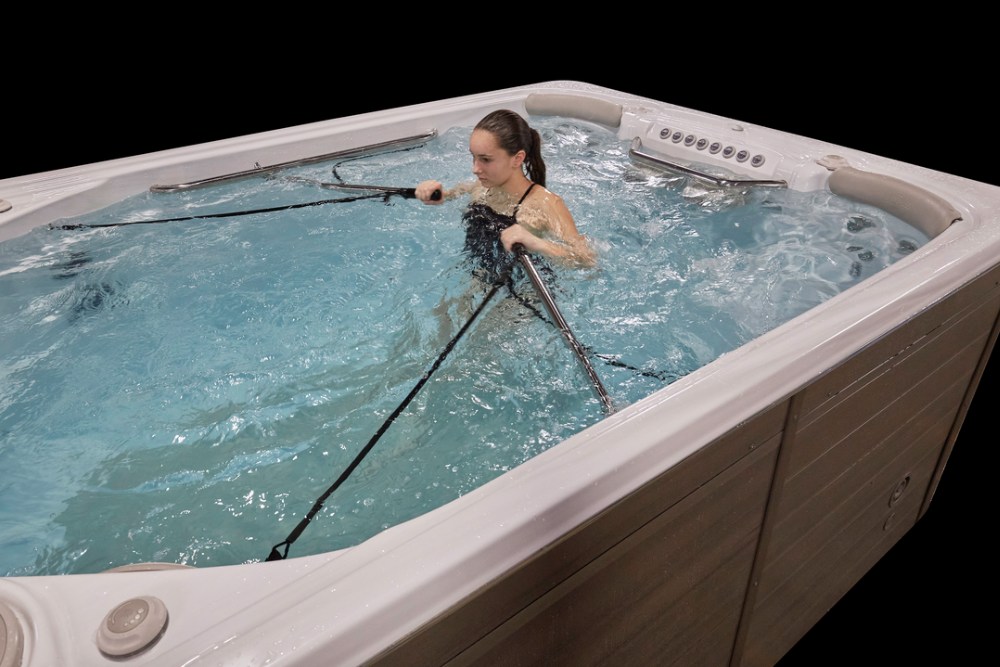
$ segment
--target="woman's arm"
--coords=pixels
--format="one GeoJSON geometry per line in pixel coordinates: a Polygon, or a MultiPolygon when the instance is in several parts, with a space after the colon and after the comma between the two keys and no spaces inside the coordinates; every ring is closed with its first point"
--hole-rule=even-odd
{"type": "Polygon", "coordinates": [[[476,184],[475,182],[460,183],[450,190],[446,190],[441,182],[434,180],[426,180],[417,185],[415,189],[415,194],[418,200],[426,204],[436,205],[441,204],[445,201],[467,193],[472,191],[476,184]],[[440,190],[442,196],[437,199],[432,199],[433,193],[440,190]]]}
{"type": "Polygon", "coordinates": [[[571,214],[561,197],[545,190],[536,197],[530,197],[524,204],[531,204],[518,212],[519,223],[508,228],[501,233],[501,240],[509,252],[515,243],[521,243],[527,250],[556,258],[568,264],[578,266],[592,266],[596,264],[596,254],[585,236],[579,233],[571,214]]]}

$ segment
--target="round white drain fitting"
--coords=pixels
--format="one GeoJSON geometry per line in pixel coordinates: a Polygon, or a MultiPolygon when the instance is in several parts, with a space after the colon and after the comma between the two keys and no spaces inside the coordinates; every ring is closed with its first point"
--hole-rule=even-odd
{"type": "Polygon", "coordinates": [[[20,623],[10,607],[0,600],[0,667],[20,667],[23,653],[23,633],[20,623]]]}
{"type": "Polygon", "coordinates": [[[168,619],[167,609],[162,601],[152,596],[141,596],[124,601],[109,612],[99,627],[97,637],[98,648],[106,655],[117,657],[128,656],[145,650],[157,641],[165,630],[168,619]]]}

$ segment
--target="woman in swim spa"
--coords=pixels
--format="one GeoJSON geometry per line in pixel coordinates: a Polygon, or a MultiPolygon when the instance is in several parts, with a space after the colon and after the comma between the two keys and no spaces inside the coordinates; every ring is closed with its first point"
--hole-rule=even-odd
{"type": "Polygon", "coordinates": [[[579,233],[572,216],[562,198],[545,188],[546,167],[541,155],[541,136],[518,113],[508,110],[498,110],[487,115],[476,125],[471,135],[469,145],[473,160],[472,171],[477,180],[460,184],[447,191],[438,180],[425,180],[415,188],[416,198],[427,204],[436,204],[467,193],[471,194],[471,201],[462,218],[466,230],[465,251],[475,265],[475,272],[490,284],[501,282],[513,259],[511,248],[519,242],[529,252],[538,253],[570,266],[586,267],[595,265],[596,255],[585,236],[579,233]],[[433,199],[438,190],[442,196],[433,199]]]}

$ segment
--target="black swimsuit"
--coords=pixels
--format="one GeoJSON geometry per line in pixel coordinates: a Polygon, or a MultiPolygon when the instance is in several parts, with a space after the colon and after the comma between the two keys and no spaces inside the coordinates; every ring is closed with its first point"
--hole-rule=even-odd
{"type": "MultiPolygon", "coordinates": [[[[502,232],[517,222],[515,216],[521,204],[533,187],[532,183],[514,208],[511,215],[502,215],[483,203],[471,203],[463,215],[466,232],[465,247],[466,261],[472,265],[472,271],[494,287],[506,285],[511,296],[543,321],[549,321],[543,313],[528,299],[517,293],[514,284],[514,273],[519,267],[515,262],[515,256],[504,248],[500,238],[502,232]]],[[[630,369],[642,375],[672,381],[677,378],[660,372],[642,370],[607,356],[595,355],[611,365],[630,369]]],[[[550,287],[554,284],[555,274],[552,268],[542,261],[534,258],[533,263],[550,287]]]]}
{"type": "Polygon", "coordinates": [[[503,215],[483,203],[471,203],[463,215],[463,221],[466,230],[465,249],[467,259],[472,265],[472,270],[489,284],[498,285],[508,281],[515,256],[504,248],[500,238],[502,232],[517,222],[515,214],[536,183],[531,183],[515,207],[510,215],[503,215]]]}

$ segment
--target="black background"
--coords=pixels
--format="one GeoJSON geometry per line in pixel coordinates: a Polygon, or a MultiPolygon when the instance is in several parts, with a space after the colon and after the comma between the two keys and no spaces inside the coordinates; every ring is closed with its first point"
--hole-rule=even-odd
{"type": "MultiPolygon", "coordinates": [[[[177,39],[140,52],[132,43],[101,57],[84,48],[44,67],[27,57],[8,69],[5,81],[0,179],[383,109],[552,80],[582,81],[857,149],[984,182],[1000,185],[996,167],[987,167],[983,158],[997,147],[995,121],[983,90],[993,86],[991,72],[977,73],[974,62],[949,49],[887,49],[881,53],[850,53],[849,43],[825,49],[814,43],[793,42],[781,51],[749,54],[743,59],[730,47],[724,60],[704,60],[706,48],[682,58],[666,44],[641,50],[621,43],[585,53],[585,43],[543,54],[495,36],[488,43],[473,38],[444,50],[429,36],[403,43],[396,38],[362,54],[340,42],[306,53],[294,47],[234,46],[230,53],[209,55],[177,39]]],[[[996,525],[990,482],[996,435],[992,428],[998,362],[994,360],[986,374],[929,512],[781,661],[781,667],[867,662],[975,664],[991,654],[994,576],[991,529],[996,525]]]]}

